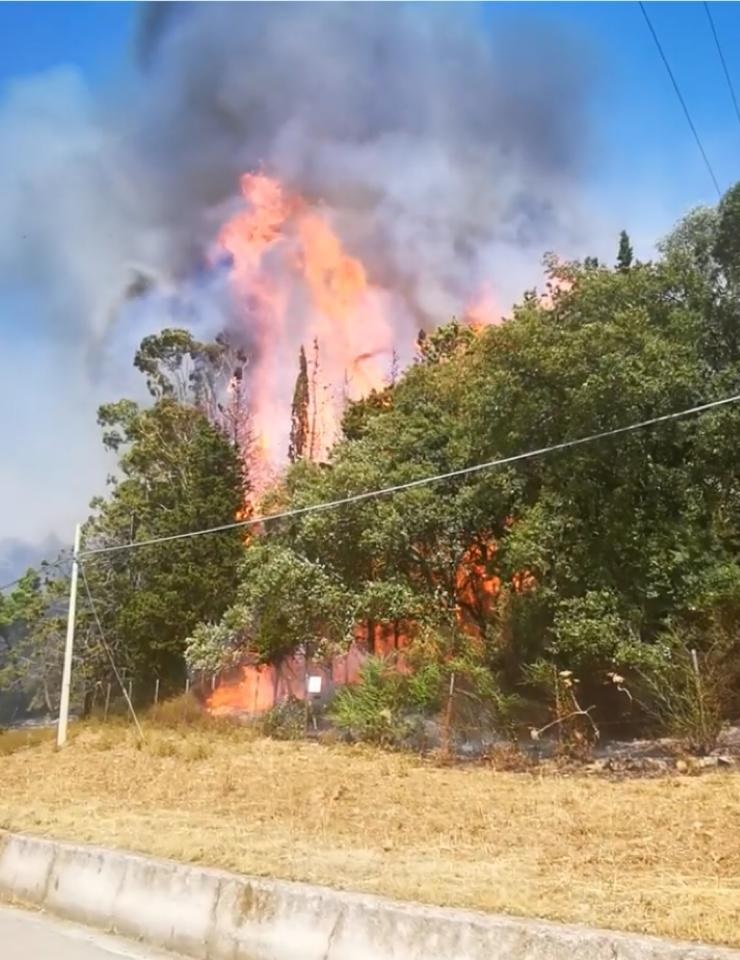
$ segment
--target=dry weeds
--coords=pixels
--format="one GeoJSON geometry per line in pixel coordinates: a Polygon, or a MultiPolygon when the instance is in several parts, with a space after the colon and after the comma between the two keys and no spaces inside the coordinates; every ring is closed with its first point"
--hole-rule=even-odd
{"type": "Polygon", "coordinates": [[[497,772],[481,767],[465,769],[435,766],[417,759],[364,748],[260,741],[242,729],[147,729],[147,743],[140,749],[128,728],[112,726],[82,728],[61,754],[48,741],[0,757],[0,827],[120,847],[244,872],[314,882],[438,904],[543,917],[740,946],[740,775],[732,773],[617,782],[581,777],[497,772]]]}

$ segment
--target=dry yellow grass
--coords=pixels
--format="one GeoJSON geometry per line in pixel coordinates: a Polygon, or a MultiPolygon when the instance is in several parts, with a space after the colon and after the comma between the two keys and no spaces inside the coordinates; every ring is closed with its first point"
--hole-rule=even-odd
{"type": "Polygon", "coordinates": [[[249,873],[315,882],[438,904],[543,917],[740,946],[740,775],[729,773],[695,777],[611,782],[601,779],[497,773],[483,767],[465,769],[437,767],[417,759],[360,748],[272,742],[230,730],[147,730],[147,744],[139,750],[129,730],[113,726],[80,730],[61,754],[46,742],[0,757],[0,827],[120,847],[249,873]]]}

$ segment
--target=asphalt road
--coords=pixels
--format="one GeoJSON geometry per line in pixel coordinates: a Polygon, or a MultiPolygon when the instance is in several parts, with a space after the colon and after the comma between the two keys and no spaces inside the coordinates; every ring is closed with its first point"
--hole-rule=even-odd
{"type": "Polygon", "coordinates": [[[173,955],[144,949],[140,945],[92,931],[74,924],[65,923],[42,914],[23,911],[0,905],[0,959],[5,960],[114,960],[124,958],[131,960],[174,960],[173,955]]]}

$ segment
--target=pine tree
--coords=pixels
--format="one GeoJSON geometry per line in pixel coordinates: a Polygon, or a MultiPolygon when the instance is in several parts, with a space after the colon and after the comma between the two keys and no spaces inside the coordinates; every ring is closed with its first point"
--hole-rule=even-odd
{"type": "Polygon", "coordinates": [[[622,230],[620,234],[620,239],[617,260],[617,267],[619,271],[624,272],[629,270],[633,261],[633,249],[630,242],[629,237],[626,231],[622,230]]]}
{"type": "Polygon", "coordinates": [[[290,462],[294,463],[305,456],[309,435],[309,386],[307,362],[305,351],[302,345],[299,352],[299,370],[296,380],[292,405],[290,439],[288,455],[290,462]]]}

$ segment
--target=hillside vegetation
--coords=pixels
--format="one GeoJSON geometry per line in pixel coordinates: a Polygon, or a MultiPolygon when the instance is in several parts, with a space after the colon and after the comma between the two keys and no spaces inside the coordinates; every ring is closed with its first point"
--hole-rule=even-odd
{"type": "MultiPolygon", "coordinates": [[[[740,594],[740,405],[733,403],[690,417],[352,504],[264,523],[245,540],[240,530],[92,558],[85,563],[86,580],[101,620],[98,625],[83,594],[75,675],[80,704],[112,678],[99,629],[127,678],[181,691],[186,670],[211,675],[249,655],[272,662],[296,651],[317,659],[345,649],[357,624],[396,623],[413,641],[409,661],[415,681],[402,684],[371,665],[385,728],[410,711],[440,712],[451,684],[503,729],[516,722],[537,732],[554,719],[573,740],[588,740],[604,725],[678,732],[698,751],[711,749],[722,721],[738,713],[740,594]]],[[[732,395],[740,391],[740,185],[715,208],[694,212],[667,238],[655,262],[636,263],[625,235],[615,265],[547,260],[548,295],[527,294],[505,322],[478,331],[451,321],[419,339],[417,361],[384,389],[346,408],[341,439],[321,466],[305,456],[306,363],[298,359],[289,469],[252,510],[256,514],[306,507],[556,445],[732,395]]],[[[106,496],[95,499],[85,531],[86,548],[97,548],[226,524],[243,511],[251,480],[238,455],[235,429],[217,398],[232,369],[246,359],[227,342],[199,343],[182,330],[146,338],[135,358],[153,397],[148,408],[123,400],[100,409],[105,444],[120,457],[120,474],[106,496]]],[[[65,563],[30,575],[0,603],[5,684],[22,688],[30,700],[54,709],[62,644],[65,563]]],[[[338,706],[352,735],[362,736],[351,710],[365,708],[348,694],[338,706]]],[[[370,739],[386,739],[377,722],[369,723],[370,739]]]]}

